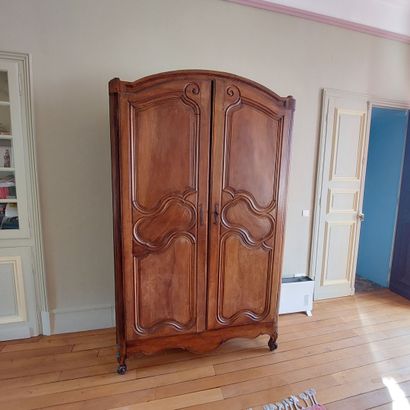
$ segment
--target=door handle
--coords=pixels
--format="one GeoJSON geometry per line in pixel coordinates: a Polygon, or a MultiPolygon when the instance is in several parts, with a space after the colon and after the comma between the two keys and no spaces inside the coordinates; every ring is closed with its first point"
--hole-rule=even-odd
{"type": "Polygon", "coordinates": [[[214,224],[218,224],[219,216],[219,208],[218,204],[215,204],[214,207],[214,224]]]}
{"type": "Polygon", "coordinates": [[[364,221],[365,215],[364,214],[360,212],[359,214],[358,212],[358,218],[360,221],[364,221]]]}

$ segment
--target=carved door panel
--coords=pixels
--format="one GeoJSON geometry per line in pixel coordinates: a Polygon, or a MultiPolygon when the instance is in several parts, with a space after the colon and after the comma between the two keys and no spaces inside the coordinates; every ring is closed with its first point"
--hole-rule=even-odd
{"type": "Polygon", "coordinates": [[[211,81],[165,80],[159,85],[149,86],[129,94],[121,94],[120,113],[127,113],[120,118],[121,158],[122,231],[126,331],[128,340],[144,337],[153,337],[197,332],[205,329],[206,285],[207,220],[208,206],[211,81]]]}
{"type": "Polygon", "coordinates": [[[286,180],[288,157],[288,139],[284,142],[282,136],[288,133],[290,123],[284,106],[276,106],[271,97],[262,90],[239,81],[217,80],[215,86],[212,162],[212,176],[210,210],[210,234],[208,280],[208,328],[214,328],[275,320],[282,252],[280,239],[283,232],[283,201],[278,201],[279,193],[285,184],[280,184],[280,176],[286,180]]]}

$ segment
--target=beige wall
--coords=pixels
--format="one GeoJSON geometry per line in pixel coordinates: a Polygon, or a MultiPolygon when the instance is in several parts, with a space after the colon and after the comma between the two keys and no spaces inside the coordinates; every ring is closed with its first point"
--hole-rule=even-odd
{"type": "Polygon", "coordinates": [[[65,309],[113,303],[113,263],[111,229],[110,157],[107,83],[114,75],[126,80],[133,80],[152,73],[183,68],[206,68],[231,72],[256,80],[282,95],[292,94],[297,100],[292,151],[284,271],[286,275],[307,272],[311,221],[301,216],[302,209],[312,209],[316,163],[321,88],[328,87],[371,93],[390,98],[410,99],[410,49],[408,45],[274,13],[215,0],[0,0],[0,50],[27,52],[32,53],[35,115],[40,191],[50,309],[65,309]]]}

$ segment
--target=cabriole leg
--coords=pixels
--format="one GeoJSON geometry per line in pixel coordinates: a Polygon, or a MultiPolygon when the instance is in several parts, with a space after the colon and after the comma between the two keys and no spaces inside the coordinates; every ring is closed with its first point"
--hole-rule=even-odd
{"type": "Polygon", "coordinates": [[[117,352],[117,358],[118,362],[117,373],[121,375],[123,375],[126,373],[127,369],[126,360],[126,356],[125,352],[122,352],[120,348],[120,351],[117,352]]]}
{"type": "Polygon", "coordinates": [[[126,363],[120,363],[117,368],[117,373],[121,375],[124,375],[125,374],[127,370],[127,366],[126,363]]]}
{"type": "Polygon", "coordinates": [[[268,342],[268,346],[270,351],[272,351],[276,350],[278,346],[276,342],[276,337],[274,338],[271,336],[268,342]]]}

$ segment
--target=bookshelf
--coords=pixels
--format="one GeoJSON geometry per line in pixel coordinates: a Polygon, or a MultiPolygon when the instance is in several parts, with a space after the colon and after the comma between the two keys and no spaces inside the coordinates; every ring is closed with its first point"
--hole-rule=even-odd
{"type": "Polygon", "coordinates": [[[39,334],[40,324],[42,318],[43,332],[49,332],[49,325],[47,313],[47,300],[45,289],[44,264],[42,250],[40,214],[38,197],[33,125],[30,68],[30,57],[26,54],[0,51],[0,288],[8,295],[0,303],[0,340],[31,337],[39,334]]]}
{"type": "MultiPolygon", "coordinates": [[[[20,231],[19,201],[20,197],[17,193],[17,183],[15,161],[16,142],[18,146],[18,139],[19,124],[14,121],[19,119],[18,112],[15,112],[15,104],[18,104],[18,95],[13,95],[18,90],[13,90],[13,84],[10,78],[10,71],[6,70],[0,70],[0,239],[11,234],[3,231],[20,231]]],[[[17,160],[23,163],[23,159],[17,155],[17,160]]]]}

